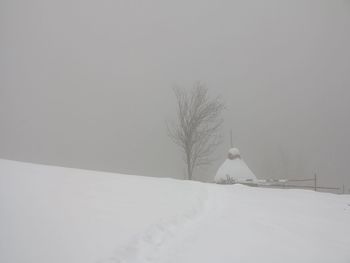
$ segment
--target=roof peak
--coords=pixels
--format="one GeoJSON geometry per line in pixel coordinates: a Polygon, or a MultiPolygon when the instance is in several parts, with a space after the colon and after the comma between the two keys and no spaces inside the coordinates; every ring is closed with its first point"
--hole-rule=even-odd
{"type": "Polygon", "coordinates": [[[228,153],[228,159],[233,160],[238,158],[240,159],[241,157],[240,152],[238,148],[231,148],[228,153]]]}

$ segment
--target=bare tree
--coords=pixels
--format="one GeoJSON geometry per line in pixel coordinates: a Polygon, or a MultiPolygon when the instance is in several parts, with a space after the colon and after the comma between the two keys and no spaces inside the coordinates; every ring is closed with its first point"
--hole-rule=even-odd
{"type": "Polygon", "coordinates": [[[225,107],[219,97],[210,100],[208,93],[208,89],[200,83],[196,83],[193,88],[189,91],[179,88],[174,88],[174,92],[177,100],[177,121],[171,125],[167,125],[169,137],[183,150],[183,157],[187,167],[187,175],[189,180],[192,180],[192,177],[195,167],[202,165],[208,165],[214,160],[209,157],[221,141],[221,137],[218,133],[223,121],[221,114],[225,107]]]}

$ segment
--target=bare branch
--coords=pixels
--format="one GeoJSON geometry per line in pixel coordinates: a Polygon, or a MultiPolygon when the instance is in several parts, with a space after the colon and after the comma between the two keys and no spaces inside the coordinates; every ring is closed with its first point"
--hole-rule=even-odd
{"type": "Polygon", "coordinates": [[[187,166],[188,179],[192,179],[193,172],[198,165],[209,165],[212,161],[210,157],[212,153],[221,142],[221,138],[218,133],[223,123],[221,115],[225,107],[219,97],[212,99],[209,98],[208,89],[198,82],[194,86],[190,91],[179,88],[173,88],[177,103],[177,119],[176,123],[167,124],[167,129],[169,137],[183,150],[184,156],[183,156],[187,166]]]}

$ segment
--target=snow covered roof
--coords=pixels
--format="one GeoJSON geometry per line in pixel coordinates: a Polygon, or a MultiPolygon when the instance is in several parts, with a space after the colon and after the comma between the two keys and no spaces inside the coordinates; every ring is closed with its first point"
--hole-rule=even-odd
{"type": "Polygon", "coordinates": [[[256,177],[246,164],[241,157],[239,150],[237,148],[233,148],[229,150],[228,157],[223,164],[219,168],[215,177],[215,182],[220,183],[220,182],[228,180],[228,179],[240,182],[249,181],[254,181],[258,179],[256,177]]]}
{"type": "Polygon", "coordinates": [[[237,158],[241,158],[241,156],[239,150],[236,148],[232,148],[229,150],[228,157],[231,161],[232,160],[237,158]]]}

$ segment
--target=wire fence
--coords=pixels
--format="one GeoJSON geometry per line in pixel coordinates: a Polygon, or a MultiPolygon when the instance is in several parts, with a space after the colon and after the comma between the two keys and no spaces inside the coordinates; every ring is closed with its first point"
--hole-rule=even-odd
{"type": "MultiPolygon", "coordinates": [[[[317,191],[323,191],[336,193],[341,194],[346,194],[344,183],[342,187],[339,187],[319,185],[316,173],[313,178],[289,179],[268,179],[264,180],[260,179],[258,180],[254,180],[250,179],[241,181],[242,180],[237,180],[227,175],[227,178],[216,183],[221,184],[242,184],[250,186],[258,187],[271,188],[280,188],[285,189],[283,188],[296,189],[307,189],[317,191]]],[[[350,195],[350,188],[348,191],[350,195]]]]}
{"type": "Polygon", "coordinates": [[[285,188],[306,189],[310,189],[316,191],[335,191],[340,192],[343,194],[345,193],[345,189],[344,184],[342,188],[339,187],[323,186],[318,185],[317,175],[315,174],[313,178],[293,179],[281,179],[263,180],[259,180],[258,186],[266,187],[279,188],[285,188]],[[306,185],[298,184],[299,183],[306,183],[308,182],[311,183],[306,185]]]}

